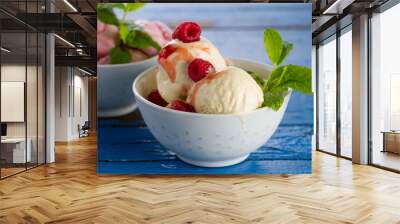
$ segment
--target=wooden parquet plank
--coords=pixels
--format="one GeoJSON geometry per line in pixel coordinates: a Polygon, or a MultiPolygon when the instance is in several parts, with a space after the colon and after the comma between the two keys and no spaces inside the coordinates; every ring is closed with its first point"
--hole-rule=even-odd
{"type": "Polygon", "coordinates": [[[10,178],[0,181],[0,223],[116,223],[233,223],[386,223],[400,223],[400,175],[368,166],[353,165],[348,161],[317,152],[313,154],[313,175],[258,175],[246,176],[242,175],[228,176],[142,176],[120,175],[97,175],[95,166],[96,154],[96,142],[94,136],[74,142],[57,144],[56,153],[57,162],[37,168],[10,178]]]}

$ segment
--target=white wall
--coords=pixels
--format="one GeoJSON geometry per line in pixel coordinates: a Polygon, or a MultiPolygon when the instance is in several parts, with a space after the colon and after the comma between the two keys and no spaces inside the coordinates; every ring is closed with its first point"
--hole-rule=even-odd
{"type": "MultiPolygon", "coordinates": [[[[11,64],[7,65],[2,65],[1,68],[1,81],[16,81],[25,82],[25,77],[26,73],[25,69],[25,64],[23,65],[14,64],[11,64]]],[[[25,122],[10,122],[12,123],[7,123],[7,136],[10,137],[25,137],[25,122]]],[[[5,110],[7,108],[1,108],[1,110],[5,110]]]]}
{"type": "Polygon", "coordinates": [[[55,118],[55,141],[67,141],[69,138],[69,123],[68,125],[69,109],[69,94],[68,96],[69,90],[70,81],[69,72],[69,68],[65,67],[56,67],[55,70],[55,114],[54,112],[55,118]]]}
{"type": "MultiPolygon", "coordinates": [[[[13,65],[11,64],[7,65],[2,65],[1,68],[1,80],[4,81],[18,81],[25,82],[25,75],[26,73],[25,68],[26,70],[25,65],[21,65],[15,64],[13,65]]],[[[11,123],[7,123],[7,137],[25,137],[25,122],[9,122],[11,123]]],[[[7,108],[1,108],[1,110],[5,110],[7,108]]]]}
{"type": "Polygon", "coordinates": [[[88,78],[82,75],[85,75],[75,68],[67,67],[56,67],[56,79],[55,86],[56,84],[55,99],[55,141],[67,141],[79,138],[78,125],[83,125],[88,119],[88,78]]]}
{"type": "MultiPolygon", "coordinates": [[[[26,68],[24,63],[24,65],[12,64],[1,65],[1,81],[5,82],[10,81],[26,82],[25,78],[26,74],[26,69],[27,69],[29,82],[30,85],[36,85],[36,80],[33,80],[29,77],[32,73],[36,75],[36,67],[32,66],[28,66],[26,68]]],[[[7,122],[7,137],[25,137],[25,130],[26,122],[7,122]]],[[[33,102],[35,103],[27,106],[34,106],[36,109],[36,88],[28,88],[27,98],[27,103],[30,104],[33,102]]],[[[28,128],[32,127],[32,128],[36,129],[36,114],[32,113],[28,113],[27,116],[29,124],[28,123],[28,128]],[[33,121],[35,124],[31,124],[33,121]]],[[[6,110],[6,108],[1,108],[2,110],[6,110]]],[[[28,137],[30,132],[28,129],[28,137]]]]}
{"type": "Polygon", "coordinates": [[[74,102],[74,107],[72,110],[73,119],[72,120],[72,134],[75,138],[79,136],[78,130],[77,128],[78,124],[83,125],[85,121],[88,121],[88,78],[83,76],[82,77],[82,73],[79,73],[79,75],[75,75],[77,70],[75,70],[74,81],[73,86],[74,84],[74,90],[73,94],[76,94],[73,96],[74,102]],[[80,93],[77,92],[80,91],[80,93]]]}
{"type": "MultiPolygon", "coordinates": [[[[23,101],[23,108],[18,108],[20,113],[26,114],[27,118],[20,122],[6,122],[7,126],[7,137],[12,138],[24,138],[25,134],[29,140],[31,150],[32,160],[34,163],[38,157],[40,163],[44,163],[44,158],[45,142],[44,138],[45,132],[44,128],[45,124],[44,115],[44,94],[45,90],[43,89],[44,85],[44,75],[40,66],[39,67],[30,65],[26,66],[23,64],[3,64],[1,67],[2,82],[24,82],[26,87],[26,107],[23,101]]],[[[9,108],[3,106],[1,109],[3,113],[17,113],[16,109],[9,108]]],[[[2,98],[8,98],[7,95],[2,95],[2,98]]],[[[25,90],[20,90],[23,95],[25,90]]]]}
{"type": "MultiPolygon", "coordinates": [[[[25,100],[25,82],[7,82],[1,81],[1,108],[5,108],[1,110],[1,122],[25,122],[24,116],[25,100]]],[[[35,107],[36,109],[36,104],[35,107]]]]}

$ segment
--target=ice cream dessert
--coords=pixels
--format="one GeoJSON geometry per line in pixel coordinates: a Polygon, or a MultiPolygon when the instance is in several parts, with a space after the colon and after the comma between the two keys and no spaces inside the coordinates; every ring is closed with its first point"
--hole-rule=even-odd
{"type": "MultiPolygon", "coordinates": [[[[278,127],[285,113],[292,91],[311,94],[311,70],[307,67],[283,63],[292,49],[294,45],[282,39],[278,31],[268,28],[264,30],[264,47],[272,65],[246,60],[232,58],[229,63],[225,62],[220,54],[210,42],[200,35],[201,31],[199,26],[192,22],[186,22],[177,27],[173,35],[174,40],[162,48],[158,57],[159,64],[152,67],[143,72],[133,83],[133,91],[138,103],[138,107],[149,130],[162,145],[183,161],[197,166],[210,167],[221,167],[236,164],[246,159],[250,153],[256,150],[267,142],[278,127]],[[214,49],[216,54],[210,54],[210,50],[203,51],[204,46],[214,49]]],[[[255,52],[262,49],[251,49],[255,52]]]]}
{"type": "Polygon", "coordinates": [[[200,36],[201,32],[200,26],[192,22],[184,22],[176,30],[173,35],[174,40],[168,43],[160,52],[158,58],[159,65],[159,70],[157,74],[157,84],[160,95],[169,103],[175,100],[185,100],[190,89],[195,82],[202,78],[201,76],[210,71],[206,71],[198,77],[193,77],[198,74],[195,74],[191,77],[188,70],[190,63],[196,59],[201,59],[207,61],[216,72],[226,69],[226,64],[224,59],[218,50],[210,41],[205,38],[200,36]]]}
{"type": "Polygon", "coordinates": [[[152,92],[148,98],[151,102],[173,109],[190,112],[213,114],[226,114],[247,112],[254,110],[262,105],[263,101],[263,93],[260,87],[252,77],[245,70],[232,66],[228,67],[225,60],[215,46],[208,40],[200,35],[202,30],[198,24],[191,22],[185,22],[177,27],[173,35],[174,40],[166,44],[161,50],[158,56],[159,68],[157,74],[157,89],[152,92]]]}
{"type": "Polygon", "coordinates": [[[274,67],[266,74],[259,74],[255,71],[246,71],[227,63],[218,50],[213,44],[201,35],[201,29],[199,25],[193,22],[184,22],[177,27],[172,36],[174,40],[166,44],[158,54],[158,69],[156,75],[157,88],[152,91],[147,99],[160,106],[182,111],[209,114],[235,114],[254,111],[259,108],[266,107],[278,112],[284,104],[285,98],[291,91],[295,91],[306,94],[312,94],[311,69],[307,67],[291,64],[282,65],[293,48],[293,44],[283,40],[280,34],[277,30],[270,28],[264,29],[264,47],[274,67]]]}
{"type": "MultiPolygon", "coordinates": [[[[97,64],[110,64],[110,53],[111,49],[121,44],[119,29],[116,25],[105,24],[98,20],[97,23],[97,64]]],[[[163,23],[156,21],[137,20],[135,21],[126,21],[127,23],[134,24],[140,27],[156,42],[161,46],[165,45],[167,42],[171,41],[171,37],[172,33],[171,29],[163,23]]],[[[139,48],[125,46],[126,51],[130,54],[131,58],[131,62],[141,61],[156,55],[159,51],[153,47],[139,48]]]]}
{"type": "Polygon", "coordinates": [[[201,80],[195,83],[189,92],[187,99],[188,103],[194,106],[195,110],[200,113],[215,114],[225,114],[247,112],[255,110],[263,104],[263,93],[260,87],[252,77],[247,72],[240,68],[232,66],[230,66],[226,69],[219,72],[210,74],[201,80]]]}

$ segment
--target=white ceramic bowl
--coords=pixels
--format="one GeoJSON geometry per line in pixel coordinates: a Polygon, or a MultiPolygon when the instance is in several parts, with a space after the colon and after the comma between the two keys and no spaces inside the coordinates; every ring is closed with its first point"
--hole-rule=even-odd
{"type": "Polygon", "coordinates": [[[145,70],[157,64],[157,58],[155,55],[154,57],[141,61],[131,63],[121,64],[102,65],[98,64],[97,69],[98,86],[97,89],[97,99],[98,108],[97,112],[99,117],[110,117],[121,116],[133,112],[137,107],[134,96],[132,93],[132,84],[136,77],[145,70]]]}
{"type": "MultiPolygon", "coordinates": [[[[206,167],[222,167],[236,164],[241,162],[247,158],[251,152],[253,152],[266,143],[275,131],[281,121],[287,106],[290,97],[289,93],[285,98],[283,106],[276,112],[268,108],[261,108],[251,112],[238,114],[233,114],[215,115],[183,112],[161,107],[146,100],[147,95],[156,87],[156,77],[157,65],[147,70],[137,77],[133,85],[133,89],[141,113],[147,126],[158,141],[169,150],[176,154],[183,161],[194,165],[206,167]]],[[[232,64],[238,67],[265,75],[265,79],[270,74],[271,68],[270,66],[249,61],[237,59],[230,59],[232,64]]]]}

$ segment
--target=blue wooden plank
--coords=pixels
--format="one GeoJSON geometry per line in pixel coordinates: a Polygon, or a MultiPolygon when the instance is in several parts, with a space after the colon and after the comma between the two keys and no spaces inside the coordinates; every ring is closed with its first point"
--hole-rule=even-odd
{"type": "Polygon", "coordinates": [[[143,120],[136,120],[118,119],[98,119],[98,124],[97,124],[99,128],[108,127],[141,127],[145,126],[145,124],[143,120]]]}
{"type": "Polygon", "coordinates": [[[144,143],[120,144],[102,144],[98,149],[99,154],[98,155],[98,160],[121,161],[148,161],[171,160],[176,160],[175,156],[170,154],[160,143],[156,142],[142,142],[144,143]]]}
{"type": "MultiPolygon", "coordinates": [[[[193,173],[200,173],[204,174],[213,170],[200,168],[198,172],[198,167],[181,165],[183,164],[178,158],[171,154],[161,145],[156,141],[144,141],[138,142],[127,140],[124,142],[114,142],[110,144],[100,143],[98,149],[99,166],[106,166],[99,169],[99,173],[121,173],[128,172],[126,167],[130,167],[130,173],[134,173],[138,174],[145,173],[172,173],[172,171],[164,171],[165,167],[174,166],[188,168],[182,172],[190,173],[188,169],[192,169],[193,173]],[[154,164],[142,166],[139,170],[136,165],[132,165],[132,163],[141,164],[154,164]],[[111,169],[110,166],[116,166],[111,169]],[[156,171],[157,167],[160,170],[156,171]]],[[[278,167],[272,168],[272,164],[280,165],[287,164],[297,164],[296,161],[304,161],[300,163],[311,163],[310,143],[311,141],[312,127],[308,125],[295,126],[291,125],[289,126],[281,126],[270,139],[267,144],[255,152],[251,154],[244,164],[249,164],[245,165],[228,167],[231,174],[252,173],[266,173],[266,167],[259,169],[259,166],[249,165],[261,161],[292,161],[287,163],[267,163],[268,168],[270,173],[277,172],[278,167]],[[249,169],[251,166],[253,170],[249,169]]],[[[147,128],[123,128],[126,133],[150,132],[147,128]]],[[[225,169],[216,169],[211,173],[228,173],[225,169]]],[[[116,126],[113,128],[108,128],[111,133],[120,129],[116,126]]],[[[139,141],[143,135],[137,135],[133,137],[139,141]]],[[[113,141],[113,135],[107,137],[113,141]]],[[[283,167],[282,172],[288,168],[283,167]]]]}
{"type": "Polygon", "coordinates": [[[98,144],[117,143],[135,142],[150,141],[154,141],[155,139],[154,137],[147,128],[132,128],[127,127],[123,128],[100,128],[98,131],[98,144]]]}
{"type": "MultiPolygon", "coordinates": [[[[145,128],[101,128],[98,132],[99,139],[98,142],[100,144],[109,144],[113,143],[117,144],[126,143],[132,143],[151,142],[156,140],[149,130],[150,129],[143,127],[145,128]]],[[[288,137],[280,141],[289,141],[294,139],[292,138],[298,136],[302,137],[308,135],[312,135],[312,131],[313,131],[312,127],[291,125],[289,126],[280,126],[276,131],[270,140],[281,137],[288,137]]]]}
{"type": "MultiPolygon", "coordinates": [[[[117,125],[110,125],[109,128],[103,128],[99,131],[103,133],[107,133],[99,143],[98,159],[112,161],[107,163],[103,162],[99,162],[99,166],[105,166],[98,169],[100,173],[129,173],[142,174],[173,173],[173,171],[164,171],[165,167],[172,166],[183,163],[174,156],[168,153],[154,138],[146,127],[135,128],[129,127],[120,127],[117,125]],[[133,166],[132,162],[137,164],[133,166]]],[[[210,172],[214,174],[221,173],[241,174],[246,173],[278,173],[279,168],[282,173],[307,173],[309,167],[304,165],[303,163],[311,164],[311,136],[313,132],[312,125],[302,125],[281,125],[267,143],[257,151],[251,154],[244,164],[252,164],[261,161],[278,161],[286,160],[291,162],[286,163],[267,163],[266,167],[251,165],[253,169],[248,168],[249,165],[245,165],[228,167],[229,171],[224,169],[215,169],[197,170],[199,167],[189,166],[182,166],[188,168],[178,172],[182,174],[197,173],[205,174],[210,172]],[[295,161],[303,161],[301,167],[294,167],[290,165],[299,163],[295,161]],[[272,167],[272,164],[285,167],[272,167]],[[289,168],[294,170],[289,172],[289,168]]]]}
{"type": "Polygon", "coordinates": [[[137,162],[98,162],[97,172],[103,174],[171,174],[175,175],[180,174],[210,174],[214,175],[225,174],[283,174],[281,173],[290,174],[306,174],[311,173],[311,164],[310,160],[273,160],[255,161],[247,160],[239,164],[222,168],[205,168],[193,166],[180,161],[164,161],[161,163],[137,162]]]}
{"type": "MultiPolygon", "coordinates": [[[[170,153],[160,144],[156,142],[150,142],[152,143],[132,144],[103,144],[99,146],[98,151],[99,152],[98,157],[98,161],[128,161],[133,162],[146,161],[153,162],[167,160],[178,160],[177,157],[170,153]]],[[[265,145],[257,150],[256,152],[251,153],[248,159],[253,160],[277,160],[275,159],[284,160],[307,160],[311,159],[311,153],[303,150],[294,150],[282,149],[271,147],[265,145]]]]}
{"type": "MultiPolygon", "coordinates": [[[[147,143],[156,141],[156,140],[151,133],[147,127],[143,127],[139,128],[102,128],[99,131],[102,139],[98,141],[101,144],[136,144],[147,143]]],[[[267,144],[273,143],[279,144],[283,147],[289,147],[292,141],[297,148],[306,148],[303,150],[307,150],[310,143],[309,138],[313,133],[313,127],[309,125],[280,125],[270,139],[267,144]],[[297,142],[296,140],[299,140],[303,142],[297,142]]]]}

